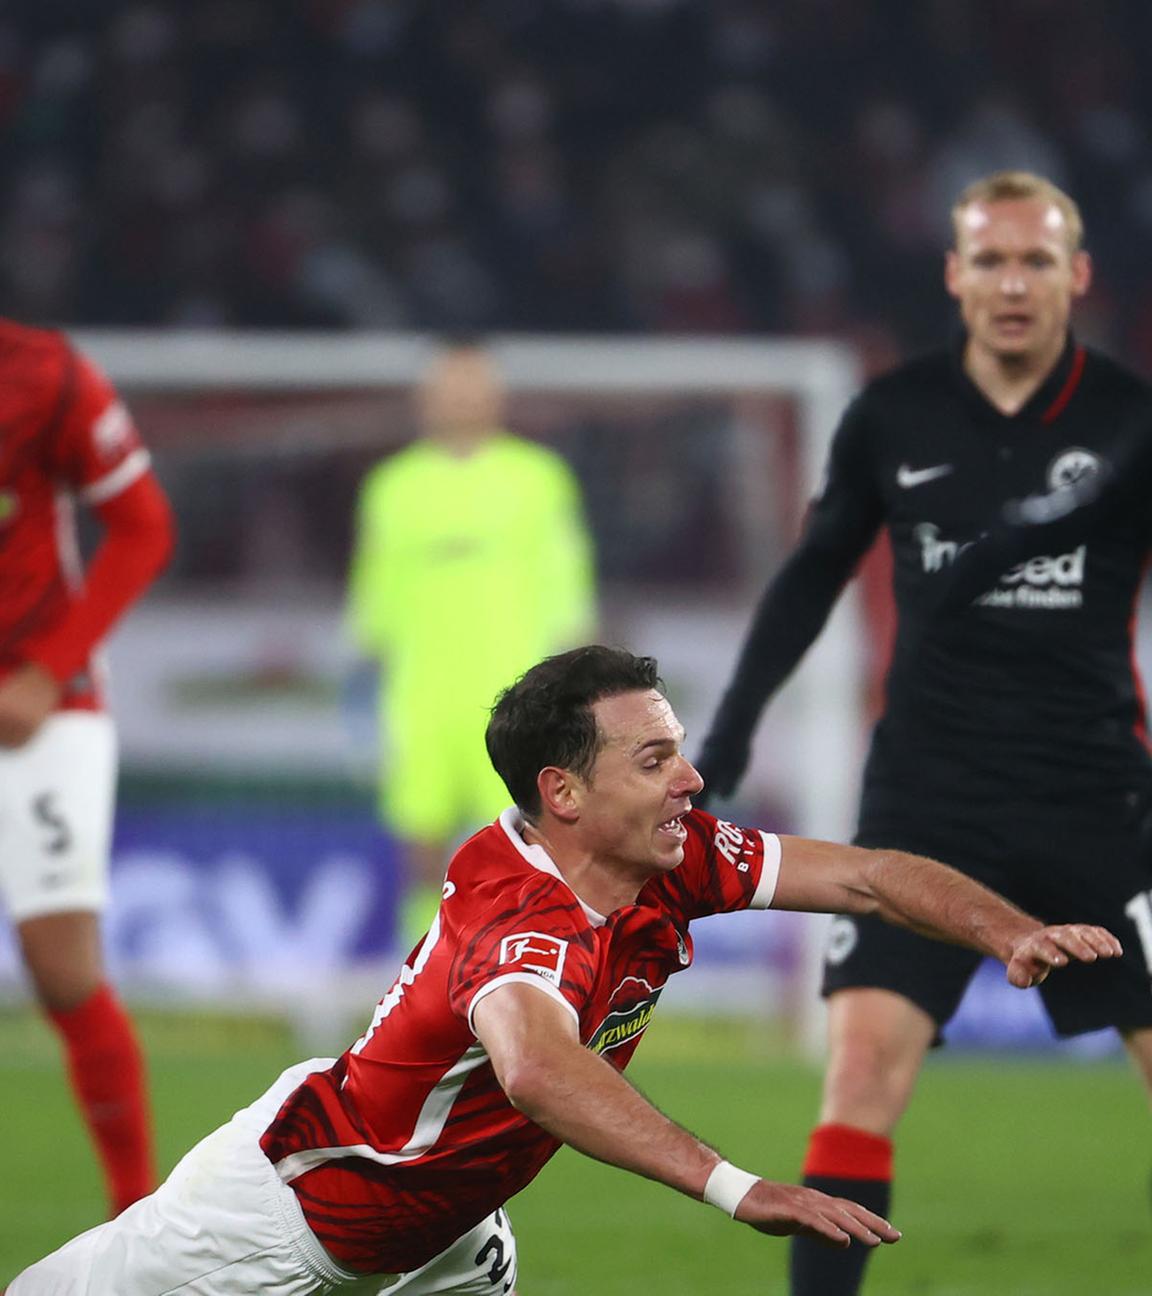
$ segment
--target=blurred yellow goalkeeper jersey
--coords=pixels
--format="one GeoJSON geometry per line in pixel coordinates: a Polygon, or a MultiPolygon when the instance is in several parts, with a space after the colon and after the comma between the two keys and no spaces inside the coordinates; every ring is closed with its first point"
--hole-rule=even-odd
{"type": "Polygon", "coordinates": [[[540,446],[500,432],[463,457],[430,440],[419,440],[373,468],[361,488],[349,596],[350,630],[360,651],[382,662],[381,712],[389,753],[382,776],[381,801],[385,819],[404,837],[431,841],[494,817],[511,800],[487,760],[483,735],[495,694],[542,657],[584,640],[594,624],[593,560],[577,482],[563,458],[540,446]]]}

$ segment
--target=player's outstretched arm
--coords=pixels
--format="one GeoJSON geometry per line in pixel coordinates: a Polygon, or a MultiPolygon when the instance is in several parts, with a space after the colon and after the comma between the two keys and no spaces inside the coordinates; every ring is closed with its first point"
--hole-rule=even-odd
{"type": "Polygon", "coordinates": [[[1047,926],[980,883],[937,861],[902,852],[866,849],[795,837],[781,837],[782,855],[773,908],[874,915],[939,940],[967,946],[1004,962],[1010,983],[1022,989],[1043,981],[1050,971],[1073,960],[1088,963],[1122,954],[1121,942],[1107,929],[1083,923],[1047,926]]]}
{"type": "Polygon", "coordinates": [[[733,1168],[713,1149],[659,1111],[602,1058],[580,1045],[572,1013],[544,990],[524,983],[507,983],[487,994],[474,1008],[473,1023],[503,1089],[514,1106],[555,1137],[588,1156],[663,1183],[687,1195],[720,1206],[738,1220],[772,1235],[804,1234],[844,1247],[853,1239],[870,1246],[896,1241],[900,1235],[888,1222],[855,1203],[806,1188],[770,1182],[733,1168]]]}
{"type": "Polygon", "coordinates": [[[704,809],[716,799],[732,797],[742,780],[751,757],[752,740],[765,706],[820,634],[858,555],[852,552],[827,554],[819,531],[801,544],[764,592],[756,608],[734,670],[694,762],[704,781],[704,791],[693,800],[704,809]]]}

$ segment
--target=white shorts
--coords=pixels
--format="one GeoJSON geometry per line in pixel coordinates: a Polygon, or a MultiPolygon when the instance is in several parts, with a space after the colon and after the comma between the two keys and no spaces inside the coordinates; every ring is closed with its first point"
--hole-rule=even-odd
{"type": "Polygon", "coordinates": [[[27,744],[15,749],[0,748],[0,901],[13,923],[47,914],[78,910],[102,910],[107,900],[109,854],[116,780],[117,744],[111,717],[100,712],[64,711],[50,716],[27,744]]]}
{"type": "Polygon", "coordinates": [[[193,1147],[154,1194],[134,1204],[115,1219],[86,1232],[18,1276],[8,1287],[8,1296],[233,1296],[257,1292],[271,1296],[308,1296],[338,1292],[351,1296],[448,1296],[509,1296],[516,1280],[516,1246],[506,1212],[499,1209],[418,1270],[399,1275],[368,1277],[346,1271],[332,1260],[307,1225],[295,1193],[281,1181],[257,1142],[285,1098],[310,1072],[331,1065],[331,1059],[315,1059],[287,1070],[259,1100],[193,1147]]]}

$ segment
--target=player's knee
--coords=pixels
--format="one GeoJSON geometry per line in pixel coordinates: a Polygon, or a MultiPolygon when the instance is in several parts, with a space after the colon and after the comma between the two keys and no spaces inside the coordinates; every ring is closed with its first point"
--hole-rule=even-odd
{"type": "Polygon", "coordinates": [[[886,1041],[861,1034],[855,1034],[841,1039],[831,1053],[826,1073],[827,1087],[846,1092],[880,1093],[887,1087],[890,1075],[889,1064],[895,1053],[886,1041]]]}
{"type": "Polygon", "coordinates": [[[40,974],[31,976],[35,995],[42,1007],[48,1012],[65,1013],[73,1011],[89,1001],[104,982],[100,969],[82,969],[71,967],[62,967],[49,970],[41,969],[40,974]]]}
{"type": "Polygon", "coordinates": [[[825,1109],[836,1119],[870,1128],[878,1123],[884,1125],[894,1122],[901,1112],[910,1094],[922,1055],[918,1049],[909,1049],[901,1038],[880,1031],[861,1029],[841,1033],[831,1048],[825,1079],[825,1109]]]}

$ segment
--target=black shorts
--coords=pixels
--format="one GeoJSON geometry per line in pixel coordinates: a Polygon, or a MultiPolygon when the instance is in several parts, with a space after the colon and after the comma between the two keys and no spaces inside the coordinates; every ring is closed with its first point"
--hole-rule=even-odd
{"type": "MultiPolygon", "coordinates": [[[[1116,934],[1124,947],[1123,958],[1070,966],[1053,972],[1038,989],[1056,1034],[1068,1037],[1110,1026],[1122,1031],[1152,1026],[1152,864],[1144,806],[1112,815],[1110,825],[1086,825],[1085,817],[1037,816],[1033,806],[1027,816],[1004,816],[1008,831],[958,831],[959,817],[942,833],[943,815],[932,823],[870,824],[857,835],[857,845],[898,849],[937,858],[985,883],[1046,923],[1085,922],[1104,926],[1116,934]]],[[[885,988],[910,999],[942,1026],[954,1015],[982,956],[970,950],[932,940],[872,917],[837,917],[831,925],[822,991],[826,996],[846,988],[885,988]]]]}

